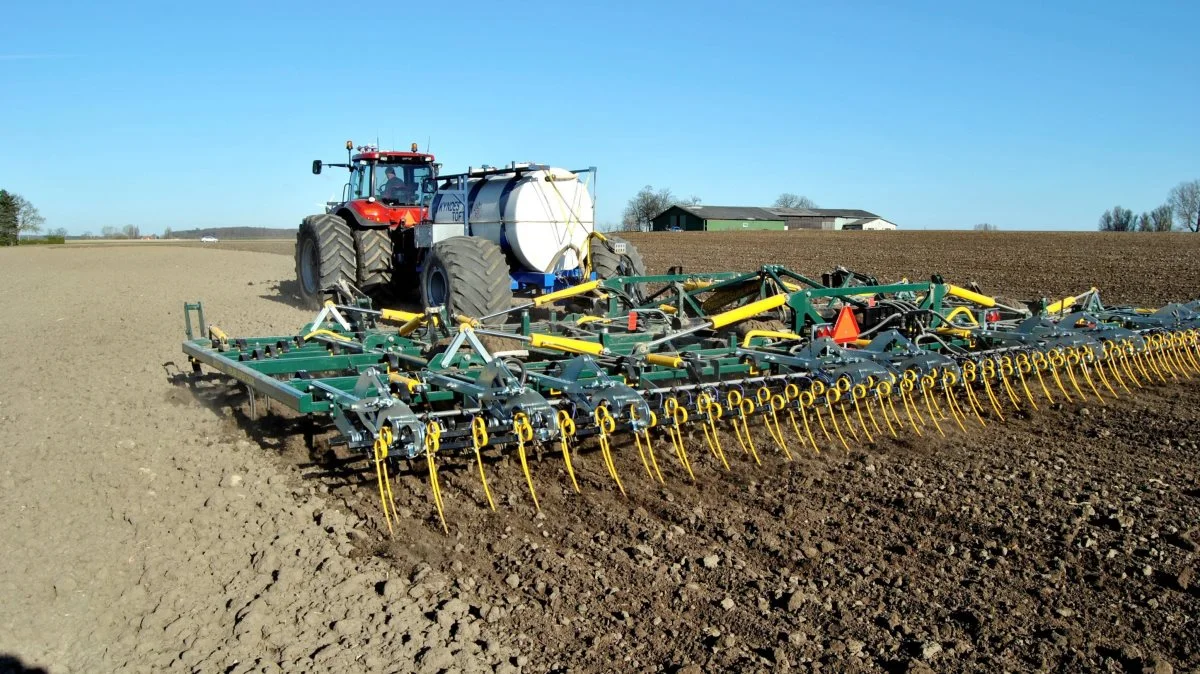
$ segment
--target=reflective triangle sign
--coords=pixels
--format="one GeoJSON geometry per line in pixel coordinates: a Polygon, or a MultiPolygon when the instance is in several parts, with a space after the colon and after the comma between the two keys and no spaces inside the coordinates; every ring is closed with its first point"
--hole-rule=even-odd
{"type": "Polygon", "coordinates": [[[832,338],[835,343],[840,344],[846,344],[854,341],[859,338],[860,330],[852,308],[848,305],[842,307],[835,324],[832,338]]]}

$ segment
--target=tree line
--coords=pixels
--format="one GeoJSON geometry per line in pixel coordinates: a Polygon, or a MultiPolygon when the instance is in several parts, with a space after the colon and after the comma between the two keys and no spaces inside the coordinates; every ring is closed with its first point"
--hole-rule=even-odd
{"type": "MultiPolygon", "coordinates": [[[[651,231],[653,218],[675,205],[686,206],[695,206],[701,203],[700,197],[679,198],[668,188],[655,189],[648,184],[629,200],[623,214],[621,226],[622,231],[651,231]]],[[[770,207],[779,208],[817,208],[817,204],[807,197],[791,193],[782,193],[770,207]]]]}
{"type": "Polygon", "coordinates": [[[1115,231],[1168,232],[1174,229],[1181,231],[1200,232],[1200,180],[1181,182],[1169,192],[1166,202],[1153,210],[1136,215],[1132,210],[1118,205],[1100,216],[1098,227],[1099,231],[1115,231]]]}
{"type": "Polygon", "coordinates": [[[18,194],[0,188],[0,246],[7,246],[18,245],[21,234],[35,234],[41,231],[44,219],[33,204],[18,194]]]}

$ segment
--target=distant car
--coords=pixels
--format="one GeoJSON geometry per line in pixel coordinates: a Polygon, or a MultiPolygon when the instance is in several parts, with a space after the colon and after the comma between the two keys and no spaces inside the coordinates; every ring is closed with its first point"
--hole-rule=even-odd
{"type": "Polygon", "coordinates": [[[676,226],[672,226],[669,231],[676,232],[678,232],[683,231],[681,227],[677,225],[676,226]]]}
{"type": "Polygon", "coordinates": [[[200,241],[204,243],[214,243],[218,242],[218,238],[211,236],[205,236],[201,237],[200,241]]]}

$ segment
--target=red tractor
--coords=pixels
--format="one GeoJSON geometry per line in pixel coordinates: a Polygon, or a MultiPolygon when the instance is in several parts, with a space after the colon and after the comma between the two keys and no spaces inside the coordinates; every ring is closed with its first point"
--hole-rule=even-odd
{"type": "Polygon", "coordinates": [[[413,279],[394,279],[398,282],[415,281],[416,260],[393,259],[394,255],[413,255],[417,251],[412,241],[415,225],[424,220],[437,189],[437,167],[431,154],[419,152],[415,142],[409,152],[381,151],[371,146],[354,147],[351,141],[346,142],[348,161],[343,163],[312,162],[312,172],[319,175],[326,166],[345,168],[351,172],[340,201],[329,202],[325,213],[306,217],[299,228],[296,247],[296,268],[301,298],[310,307],[319,308],[324,298],[323,291],[344,279],[364,290],[378,289],[391,283],[393,271],[412,273],[413,279]]]}

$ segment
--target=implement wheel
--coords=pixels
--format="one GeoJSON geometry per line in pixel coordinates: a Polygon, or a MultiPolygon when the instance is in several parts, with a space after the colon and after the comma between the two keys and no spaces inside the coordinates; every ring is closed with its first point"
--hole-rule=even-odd
{"type": "MultiPolygon", "coordinates": [[[[508,264],[499,246],[489,240],[477,237],[459,236],[449,238],[435,244],[426,258],[420,281],[422,302],[426,307],[445,306],[449,314],[480,318],[506,310],[513,304],[508,264]]],[[[502,323],[506,317],[500,316],[486,321],[490,323],[502,323]]]]}
{"type": "MultiPolygon", "coordinates": [[[[617,236],[606,236],[604,241],[592,238],[590,254],[592,270],[600,280],[621,276],[646,276],[646,266],[635,245],[617,236]],[[618,253],[619,244],[624,245],[624,253],[618,253]]],[[[639,283],[628,288],[632,299],[637,305],[643,303],[645,296],[639,283]]]]}
{"type": "Polygon", "coordinates": [[[304,306],[311,309],[320,309],[324,300],[324,290],[335,285],[341,280],[356,282],[356,260],[353,237],[347,224],[342,218],[329,214],[306,216],[298,230],[295,252],[296,270],[300,297],[304,306]]]}

